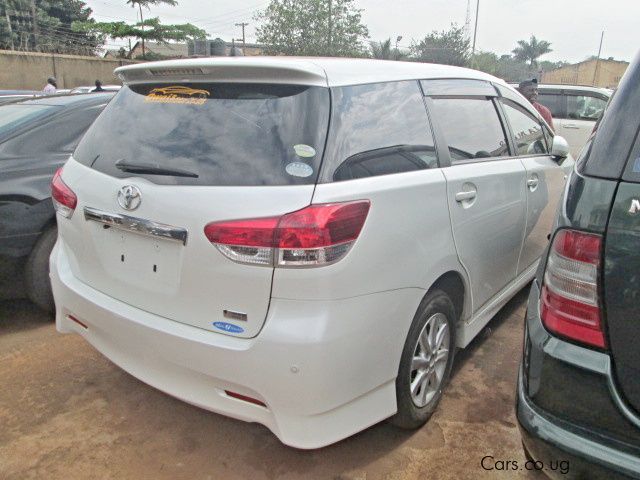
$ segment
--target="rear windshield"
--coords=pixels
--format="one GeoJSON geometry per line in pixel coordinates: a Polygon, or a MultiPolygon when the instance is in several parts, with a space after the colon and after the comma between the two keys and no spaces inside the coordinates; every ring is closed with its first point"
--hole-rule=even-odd
{"type": "Polygon", "coordinates": [[[13,104],[0,106],[0,137],[1,137],[29,122],[43,117],[54,111],[56,107],[45,105],[21,104],[13,104]]]}
{"type": "Polygon", "coordinates": [[[73,155],[76,160],[106,174],[120,178],[138,176],[158,184],[225,186],[289,185],[315,183],[322,157],[329,118],[330,99],[328,89],[319,87],[259,84],[184,83],[179,85],[147,84],[124,87],[112,100],[81,141],[73,155]]]}

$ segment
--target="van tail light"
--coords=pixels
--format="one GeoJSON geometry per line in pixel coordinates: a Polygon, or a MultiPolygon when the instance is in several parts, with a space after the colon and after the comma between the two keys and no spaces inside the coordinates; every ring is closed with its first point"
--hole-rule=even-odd
{"type": "Polygon", "coordinates": [[[73,191],[65,184],[61,177],[62,168],[59,168],[54,175],[51,183],[52,197],[53,204],[56,212],[67,218],[71,218],[76,207],[77,203],[77,197],[73,191]]]}
{"type": "Polygon", "coordinates": [[[545,272],[541,298],[541,316],[543,324],[551,332],[588,345],[605,348],[605,342],[598,296],[598,274],[601,256],[602,236],[566,229],[558,231],[551,246],[545,272]]]}
{"type": "Polygon", "coordinates": [[[337,262],[346,255],[361,232],[370,207],[370,201],[360,201],[311,205],[303,209],[277,217],[227,221],[210,223],[205,226],[204,232],[206,236],[225,256],[238,263],[282,267],[308,267],[328,265],[337,262]]]}

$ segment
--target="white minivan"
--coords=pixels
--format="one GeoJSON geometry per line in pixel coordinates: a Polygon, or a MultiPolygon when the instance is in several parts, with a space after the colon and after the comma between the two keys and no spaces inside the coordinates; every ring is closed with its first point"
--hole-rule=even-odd
{"type": "Polygon", "coordinates": [[[609,99],[613,92],[609,89],[585,86],[565,85],[556,85],[540,84],[538,88],[538,102],[550,109],[553,118],[553,122],[557,133],[567,140],[572,155],[577,158],[583,147],[587,142],[594,129],[596,123],[602,115],[609,99]]]}
{"type": "Polygon", "coordinates": [[[438,404],[453,364],[455,348],[464,348],[503,305],[532,278],[552,226],[555,210],[573,161],[562,138],[553,135],[530,104],[503,81],[479,72],[450,66],[370,60],[236,57],[137,64],[115,70],[124,86],[99,117],[51,184],[60,233],[50,263],[58,331],[78,333],[109,359],[139,379],[184,401],[231,417],[267,425],[286,445],[315,449],[335,442],[387,418],[403,428],[416,428],[426,422],[438,404]]]}

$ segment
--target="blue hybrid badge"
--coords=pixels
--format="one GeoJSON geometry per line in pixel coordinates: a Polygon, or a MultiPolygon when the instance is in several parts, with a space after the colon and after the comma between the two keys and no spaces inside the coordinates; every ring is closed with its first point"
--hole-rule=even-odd
{"type": "Polygon", "coordinates": [[[230,333],[241,333],[245,330],[241,327],[230,323],[224,322],[213,322],[213,326],[223,331],[230,333]]]}

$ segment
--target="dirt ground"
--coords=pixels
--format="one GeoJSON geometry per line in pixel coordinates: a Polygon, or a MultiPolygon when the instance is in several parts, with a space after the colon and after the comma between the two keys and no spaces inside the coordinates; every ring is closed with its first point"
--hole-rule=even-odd
{"type": "Polygon", "coordinates": [[[516,460],[522,466],[524,459],[514,413],[515,382],[520,358],[526,289],[515,297],[467,349],[458,353],[451,382],[435,415],[422,429],[412,432],[400,431],[383,422],[337,444],[316,451],[301,451],[284,446],[263,426],[234,420],[193,407],[151,388],[116,367],[76,335],[58,335],[51,319],[23,300],[0,301],[0,478],[8,480],[41,479],[253,479],[410,480],[414,479],[539,478],[539,474],[524,471],[483,470],[481,458],[491,455],[496,461],[516,460]]]}

